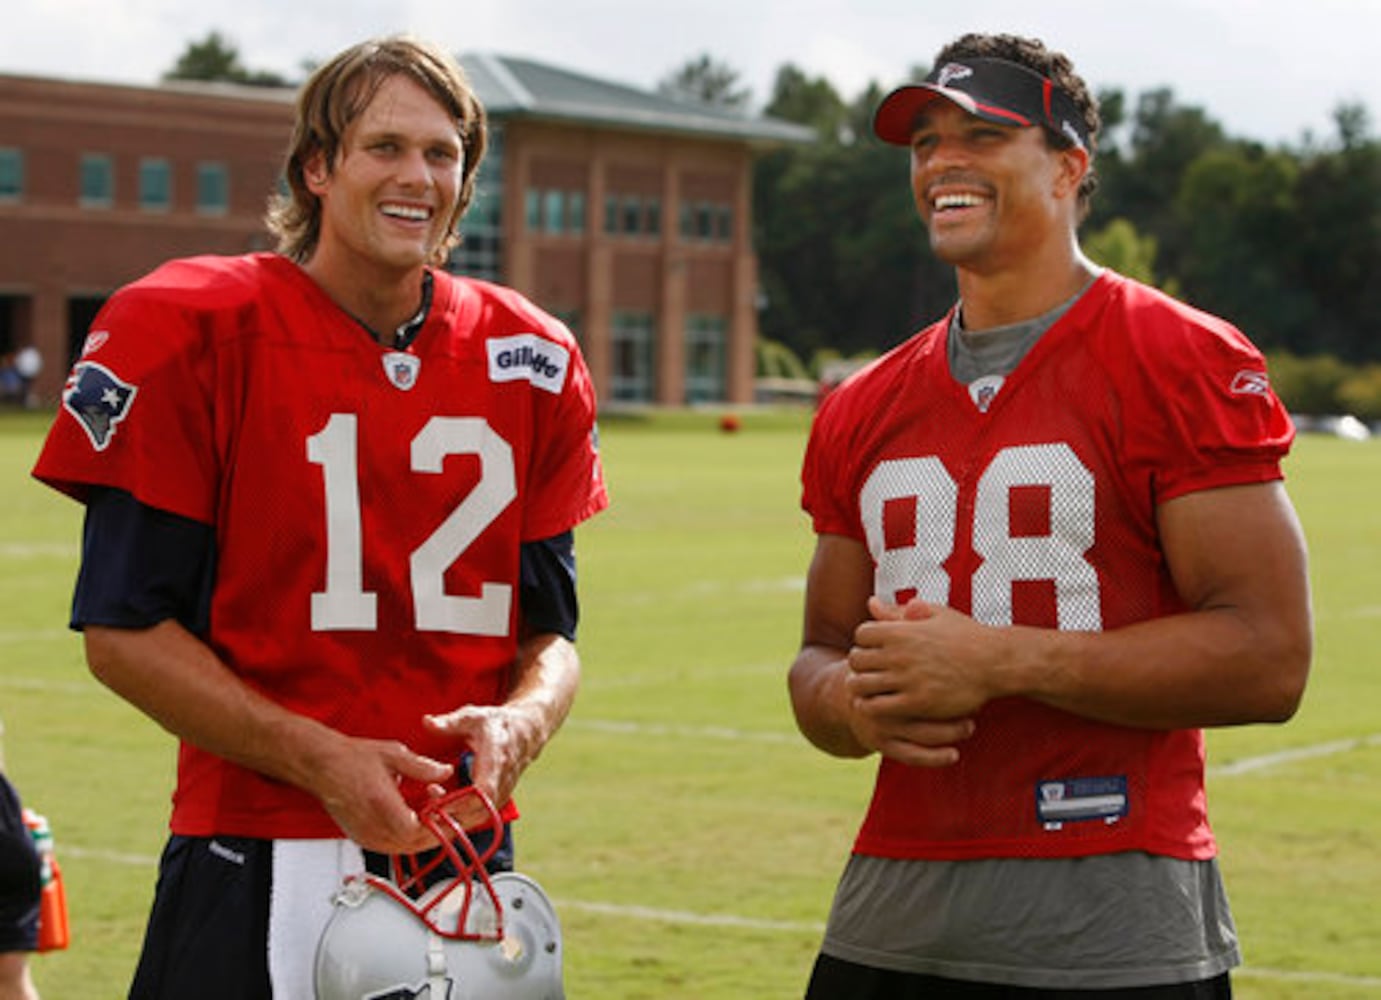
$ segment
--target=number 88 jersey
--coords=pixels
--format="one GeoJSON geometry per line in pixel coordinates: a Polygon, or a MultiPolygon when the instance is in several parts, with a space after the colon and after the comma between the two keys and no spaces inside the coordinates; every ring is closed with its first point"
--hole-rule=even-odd
{"type": "MultiPolygon", "coordinates": [[[[421,715],[503,700],[517,645],[519,545],[565,532],[608,504],[593,434],[595,396],[577,346],[563,326],[508,289],[435,273],[432,307],[407,350],[383,348],[291,262],[275,255],[177,260],[117,293],[98,317],[72,373],[34,475],[80,499],[90,485],[123,488],[143,503],[214,527],[218,556],[207,643],[247,682],[281,704],[353,735],[401,740],[419,752],[449,760],[459,752],[422,728],[421,715]]],[[[172,824],[175,834],[283,837],[338,837],[336,826],[311,797],[184,744],[172,824]]]]}
{"type": "MultiPolygon", "coordinates": [[[[970,614],[981,623],[1099,631],[1184,611],[1157,544],[1156,506],[1196,490],[1277,479],[1294,429],[1269,387],[1262,358],[1238,330],[1106,271],[981,403],[951,376],[946,353],[949,318],[923,331],[849,380],[826,399],[815,422],[803,467],[803,503],[818,533],[843,535],[866,545],[874,562],[874,593],[897,604],[916,597],[970,614]]],[[[1011,697],[986,704],[956,766],[934,770],[881,762],[874,797],[856,845],[859,853],[902,858],[1073,856],[1135,849],[1187,858],[1211,857],[1215,850],[1204,807],[1202,734],[1196,730],[1153,732],[1093,722],[1029,700],[1011,697]]]]}

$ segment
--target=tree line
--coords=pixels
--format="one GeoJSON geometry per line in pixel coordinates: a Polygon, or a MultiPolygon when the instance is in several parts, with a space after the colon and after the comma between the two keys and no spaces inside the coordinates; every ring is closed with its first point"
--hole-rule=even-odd
{"type": "MultiPolygon", "coordinates": [[[[1281,394],[1317,413],[1351,409],[1381,420],[1381,144],[1369,134],[1369,112],[1359,104],[1340,103],[1332,113],[1333,134],[1277,146],[1230,135],[1201,108],[1182,104],[1168,87],[1130,96],[1115,88],[1098,93],[1104,125],[1094,165],[1101,181],[1080,234],[1085,250],[1095,260],[1233,321],[1269,356],[1281,394]]],[[[814,128],[816,142],[771,151],[756,166],[754,212],[764,300],[759,322],[763,336],[807,360],[823,356],[869,354],[888,348],[947,311],[956,296],[951,270],[931,255],[910,195],[908,152],[879,142],[871,133],[871,115],[885,92],[877,83],[847,100],[828,81],[788,64],[779,70],[763,113],[814,128]]]]}

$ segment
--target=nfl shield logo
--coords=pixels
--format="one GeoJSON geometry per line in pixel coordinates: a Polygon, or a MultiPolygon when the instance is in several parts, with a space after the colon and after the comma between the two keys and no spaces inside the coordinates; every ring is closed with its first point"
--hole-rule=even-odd
{"type": "Polygon", "coordinates": [[[396,388],[406,391],[411,389],[415,385],[420,368],[420,359],[413,355],[402,352],[391,352],[383,356],[382,361],[385,373],[390,381],[396,388]]]}
{"type": "Polygon", "coordinates": [[[987,413],[1004,382],[1003,376],[994,375],[979,378],[969,385],[969,393],[974,404],[980,412],[987,413]]]}

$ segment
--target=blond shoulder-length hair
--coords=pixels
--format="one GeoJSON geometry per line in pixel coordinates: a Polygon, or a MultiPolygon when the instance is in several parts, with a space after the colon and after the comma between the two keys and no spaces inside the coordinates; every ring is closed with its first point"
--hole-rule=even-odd
{"type": "Polygon", "coordinates": [[[427,90],[454,118],[465,153],[459,199],[448,227],[448,238],[436,249],[431,263],[441,265],[460,239],[459,222],[474,195],[476,174],[487,144],[486,114],[460,66],[449,54],[435,45],[407,35],[395,35],[355,44],[315,70],[302,87],[297,99],[294,129],[283,167],[286,190],[271,196],[265,222],[278,241],[277,250],[294,261],[305,262],[315,252],[320,236],[321,208],[319,198],[309,190],[304,173],[306,165],[319,154],[327,171],[333,170],[346,128],[364,112],[382,84],[394,75],[404,74],[427,90]]]}

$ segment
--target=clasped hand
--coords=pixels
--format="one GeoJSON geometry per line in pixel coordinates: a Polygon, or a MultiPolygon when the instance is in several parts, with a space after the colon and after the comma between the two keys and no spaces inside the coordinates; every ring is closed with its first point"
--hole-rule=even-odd
{"type": "Polygon", "coordinates": [[[987,628],[954,610],[916,600],[900,607],[872,597],[868,606],[873,618],[857,627],[848,657],[849,672],[844,682],[851,701],[851,725],[859,742],[885,756],[912,766],[942,767],[957,763],[961,752],[959,745],[975,732],[974,715],[992,695],[985,667],[987,628]]]}

